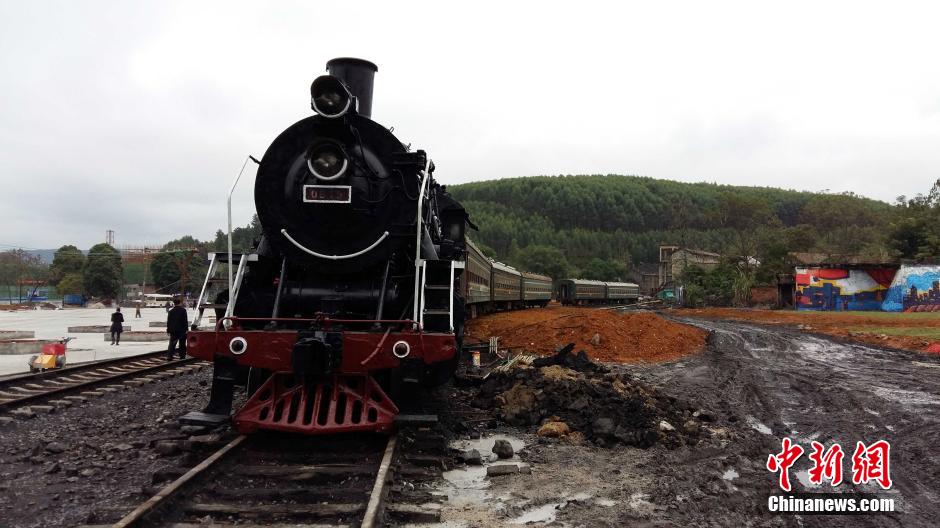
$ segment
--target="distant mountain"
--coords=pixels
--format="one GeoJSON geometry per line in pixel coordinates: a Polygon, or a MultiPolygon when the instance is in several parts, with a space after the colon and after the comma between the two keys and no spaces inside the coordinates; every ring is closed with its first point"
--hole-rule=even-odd
{"type": "Polygon", "coordinates": [[[461,201],[480,230],[469,235],[493,251],[499,259],[521,266],[528,264],[523,261],[528,246],[547,246],[561,250],[576,272],[597,258],[614,262],[654,262],[658,260],[658,245],[665,243],[677,244],[726,254],[741,254],[741,232],[760,232],[762,245],[760,251],[791,249],[805,251],[812,247],[857,252],[877,250],[892,215],[893,207],[886,203],[849,194],[823,194],[764,187],[751,187],[669,181],[644,177],[613,175],[587,175],[583,176],[537,176],[475,182],[447,187],[453,196],[461,201]]]}

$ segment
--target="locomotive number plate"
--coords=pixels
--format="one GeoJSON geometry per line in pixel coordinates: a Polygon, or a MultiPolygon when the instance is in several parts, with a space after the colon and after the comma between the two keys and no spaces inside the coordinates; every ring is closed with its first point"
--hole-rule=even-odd
{"type": "Polygon", "coordinates": [[[317,185],[305,185],[303,188],[303,201],[307,203],[351,203],[351,186],[317,185]]]}

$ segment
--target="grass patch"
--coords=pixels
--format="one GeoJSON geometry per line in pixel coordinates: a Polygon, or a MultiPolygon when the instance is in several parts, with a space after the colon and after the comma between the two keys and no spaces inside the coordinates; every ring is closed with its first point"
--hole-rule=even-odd
{"type": "MultiPolygon", "coordinates": [[[[913,327],[889,327],[867,326],[856,326],[849,329],[853,331],[869,333],[878,335],[881,334],[896,336],[906,336],[917,337],[934,340],[940,340],[940,328],[936,327],[925,327],[921,326],[913,327]]],[[[925,314],[909,314],[912,315],[927,315],[925,314]]]]}
{"type": "Polygon", "coordinates": [[[892,312],[870,311],[798,311],[794,313],[799,313],[806,317],[817,317],[821,314],[826,314],[864,318],[882,319],[886,321],[940,321],[940,312],[892,312]]]}

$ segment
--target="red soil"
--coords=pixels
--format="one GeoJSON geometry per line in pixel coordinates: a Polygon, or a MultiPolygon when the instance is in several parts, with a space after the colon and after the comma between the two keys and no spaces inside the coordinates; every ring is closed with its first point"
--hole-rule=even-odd
{"type": "Polygon", "coordinates": [[[592,359],[600,361],[630,363],[668,360],[699,352],[704,346],[707,333],[697,328],[669,321],[651,313],[621,313],[617,311],[551,305],[546,308],[539,308],[492,314],[468,321],[467,333],[470,337],[485,341],[492,336],[499,336],[501,345],[543,355],[553,354],[557,346],[575,343],[575,351],[584,349],[592,359]]]}

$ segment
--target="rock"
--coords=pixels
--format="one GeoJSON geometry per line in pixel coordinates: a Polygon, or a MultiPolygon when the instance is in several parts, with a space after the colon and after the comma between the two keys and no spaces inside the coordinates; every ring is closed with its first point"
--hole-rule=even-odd
{"type": "Polygon", "coordinates": [[[77,466],[73,465],[63,465],[62,467],[64,474],[68,477],[73,477],[79,475],[79,470],[77,466]]]}
{"type": "Polygon", "coordinates": [[[80,479],[76,476],[71,476],[73,477],[68,477],[66,480],[71,483],[77,482],[80,479]]]}
{"type": "Polygon", "coordinates": [[[79,474],[82,477],[92,477],[98,474],[97,470],[93,468],[88,468],[80,471],[79,474]]]}
{"type": "Polygon", "coordinates": [[[32,411],[38,414],[51,414],[55,412],[56,408],[55,406],[47,405],[32,405],[31,408],[32,411]]]}
{"type": "Polygon", "coordinates": [[[194,435],[195,434],[201,434],[207,432],[209,428],[205,426],[187,425],[182,425],[180,428],[180,432],[184,434],[194,435]]]}
{"type": "Polygon", "coordinates": [[[604,418],[599,418],[593,422],[592,426],[594,434],[600,436],[610,436],[613,434],[615,427],[613,420],[609,418],[603,417],[604,418]]]}
{"type": "Polygon", "coordinates": [[[531,474],[531,467],[527,465],[523,465],[525,466],[520,466],[518,472],[521,474],[531,474]]]}
{"type": "Polygon", "coordinates": [[[471,449],[460,454],[459,458],[465,463],[469,465],[482,465],[483,461],[480,452],[476,449],[471,449]]]}
{"type": "Polygon", "coordinates": [[[512,458],[514,451],[512,446],[508,440],[500,439],[496,440],[492,449],[492,452],[497,455],[501,459],[505,459],[512,458]]]}
{"type": "Polygon", "coordinates": [[[186,470],[174,467],[169,467],[158,470],[152,474],[152,485],[175,480],[184,474],[186,470]]]}
{"type": "Polygon", "coordinates": [[[557,421],[550,421],[545,423],[538,429],[537,434],[538,436],[545,437],[556,438],[564,436],[570,433],[570,428],[565,422],[557,421]]]}
{"type": "Polygon", "coordinates": [[[664,420],[663,420],[659,422],[659,427],[660,431],[667,432],[675,431],[675,427],[673,426],[668,422],[664,420]]]}
{"type": "Polygon", "coordinates": [[[4,428],[9,427],[15,426],[15,419],[11,417],[7,416],[0,416],[0,429],[4,428]]]}
{"type": "Polygon", "coordinates": [[[595,346],[599,346],[600,345],[602,340],[600,335],[599,333],[595,333],[590,340],[590,343],[595,346]]]}
{"type": "Polygon", "coordinates": [[[707,411],[703,410],[698,410],[693,412],[692,416],[703,422],[714,422],[714,416],[707,411]]]}
{"type": "Polygon", "coordinates": [[[45,475],[46,474],[52,474],[56,473],[60,471],[61,467],[58,463],[54,463],[50,465],[44,470],[45,475]]]}
{"type": "Polygon", "coordinates": [[[45,448],[47,452],[56,454],[64,452],[66,450],[66,446],[59,442],[53,441],[46,445],[45,448]]]}
{"type": "Polygon", "coordinates": [[[159,441],[154,444],[154,449],[162,456],[172,456],[181,453],[181,446],[179,442],[174,441],[162,440],[164,441],[159,441]]]}
{"type": "Polygon", "coordinates": [[[515,464],[498,464],[487,467],[487,476],[493,477],[494,476],[498,476],[514,474],[518,472],[518,466],[515,464]]]}
{"type": "Polygon", "coordinates": [[[18,418],[25,419],[30,419],[35,417],[36,415],[30,407],[22,407],[14,410],[10,413],[18,418]]]}
{"type": "Polygon", "coordinates": [[[687,420],[683,425],[683,430],[688,434],[693,436],[698,434],[700,427],[699,423],[693,420],[687,420]]]}
{"type": "Polygon", "coordinates": [[[536,406],[536,396],[534,391],[520,382],[516,384],[510,389],[495,398],[496,403],[501,409],[503,416],[507,423],[514,425],[526,425],[530,423],[530,416],[536,406]]]}
{"type": "Polygon", "coordinates": [[[208,434],[189,437],[189,441],[193,444],[213,445],[221,442],[221,435],[217,433],[208,434]]]}
{"type": "Polygon", "coordinates": [[[133,445],[126,443],[119,443],[114,446],[113,449],[117,451],[127,451],[133,449],[133,445]]]}

